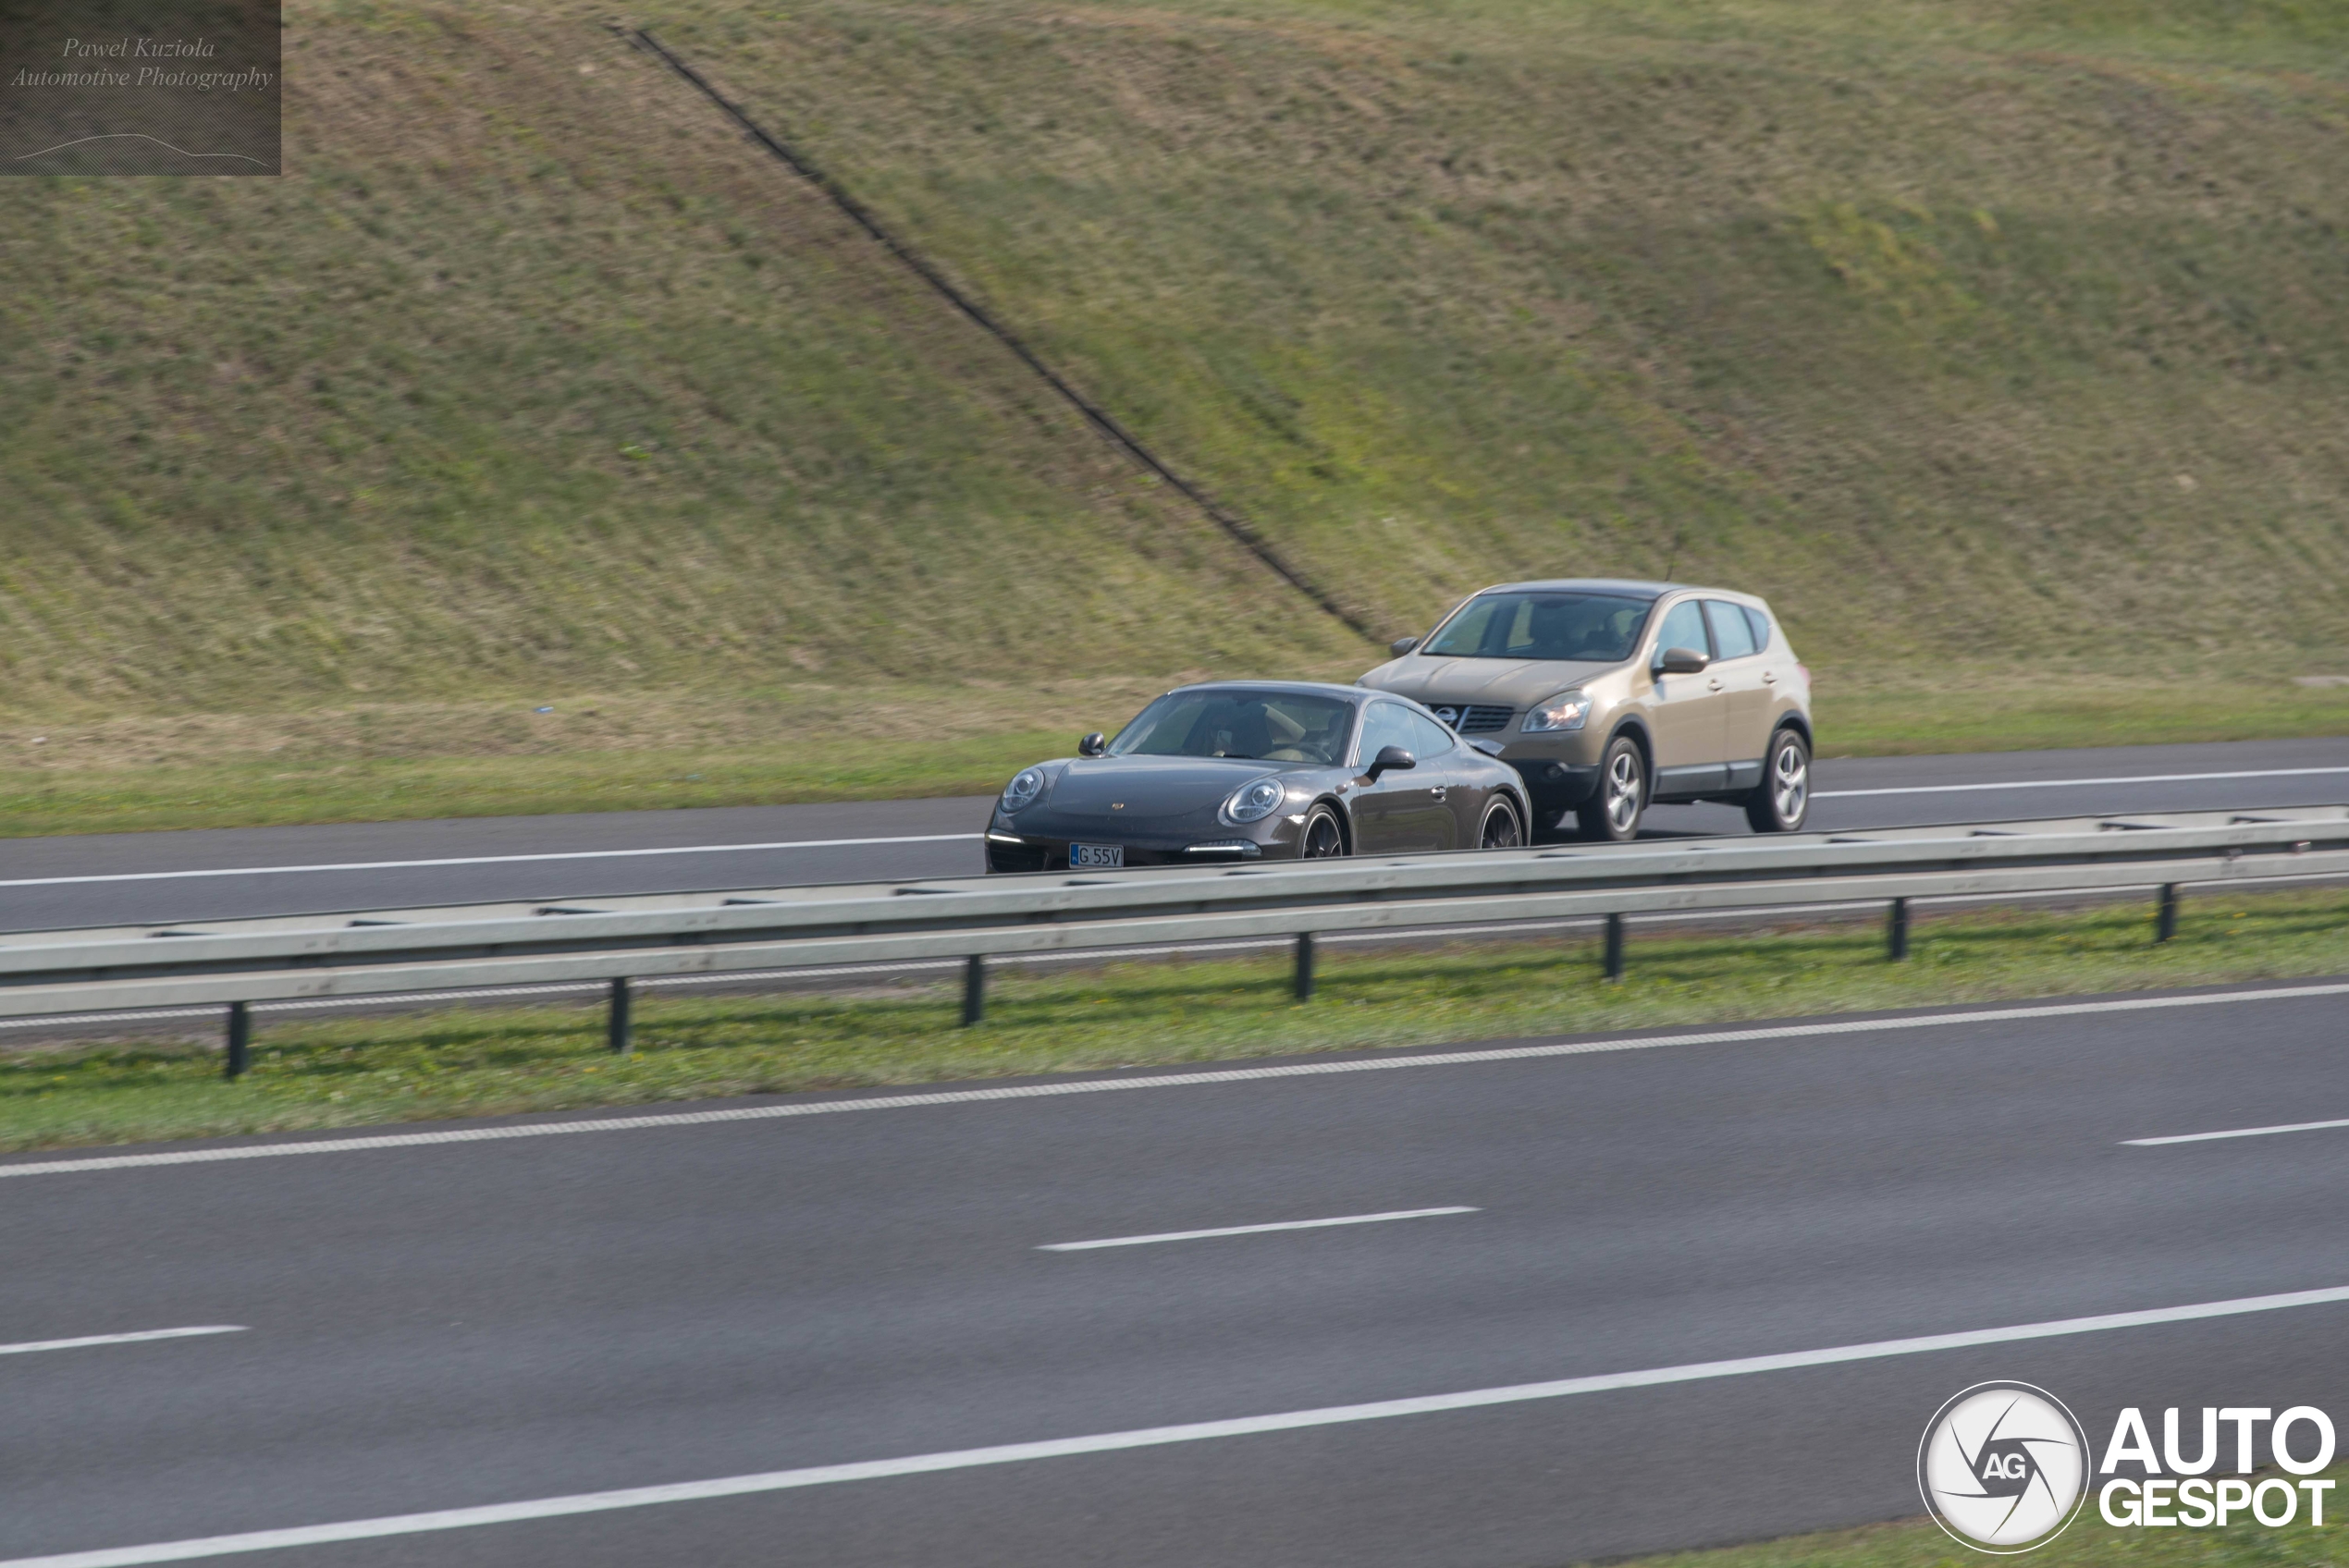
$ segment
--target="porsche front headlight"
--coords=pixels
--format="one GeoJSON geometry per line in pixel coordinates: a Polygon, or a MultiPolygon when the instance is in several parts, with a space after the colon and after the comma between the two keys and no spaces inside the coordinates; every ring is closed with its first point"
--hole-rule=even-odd
{"type": "Polygon", "coordinates": [[[1043,790],[1046,778],[1039,769],[1031,767],[1021,771],[1006,785],[1002,797],[1002,808],[1008,813],[1015,813],[1034,802],[1043,790]]]}
{"type": "Polygon", "coordinates": [[[1592,700],[1580,691],[1570,691],[1554,695],[1528,711],[1520,727],[1522,731],[1531,733],[1580,730],[1592,708],[1592,700]]]}
{"type": "Polygon", "coordinates": [[[1251,823],[1262,820],[1279,808],[1285,796],[1285,789],[1278,779],[1263,778],[1248,784],[1236,792],[1224,804],[1224,814],[1229,820],[1240,823],[1251,823]]]}

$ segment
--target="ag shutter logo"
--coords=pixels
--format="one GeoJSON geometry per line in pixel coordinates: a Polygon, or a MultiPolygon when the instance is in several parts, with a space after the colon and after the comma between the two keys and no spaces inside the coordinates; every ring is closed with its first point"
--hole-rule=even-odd
{"type": "Polygon", "coordinates": [[[2048,1391],[2022,1382],[1988,1382],[1963,1390],[1941,1407],[1925,1427],[1917,1460],[1919,1488],[1937,1524],[1960,1543],[1986,1553],[2012,1554],[2034,1550],[2057,1537],[2077,1515],[2088,1491],[2089,1458],[2085,1432],[2067,1407],[2048,1391]]]}

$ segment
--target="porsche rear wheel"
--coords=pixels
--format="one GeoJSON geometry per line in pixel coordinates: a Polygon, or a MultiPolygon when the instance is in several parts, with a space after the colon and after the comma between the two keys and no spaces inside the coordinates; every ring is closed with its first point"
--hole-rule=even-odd
{"type": "Polygon", "coordinates": [[[1309,815],[1299,837],[1299,859],[1336,858],[1348,853],[1343,828],[1334,813],[1325,806],[1316,806],[1309,815]]]}

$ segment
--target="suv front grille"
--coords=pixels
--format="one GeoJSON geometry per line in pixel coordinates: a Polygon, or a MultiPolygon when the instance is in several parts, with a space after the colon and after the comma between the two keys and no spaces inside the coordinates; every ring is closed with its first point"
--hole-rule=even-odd
{"type": "Polygon", "coordinates": [[[1431,704],[1432,710],[1461,734],[1487,733],[1506,729],[1513,717],[1514,709],[1502,705],[1461,705],[1443,704],[1431,704]]]}

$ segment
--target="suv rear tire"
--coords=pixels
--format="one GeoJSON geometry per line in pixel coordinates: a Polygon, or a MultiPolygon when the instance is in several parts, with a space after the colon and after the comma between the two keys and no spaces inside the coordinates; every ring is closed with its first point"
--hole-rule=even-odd
{"type": "Polygon", "coordinates": [[[1618,735],[1610,742],[1603,757],[1596,790],[1589,802],[1577,809],[1577,817],[1584,839],[1621,842],[1635,839],[1647,799],[1648,786],[1646,758],[1639,744],[1628,735],[1618,735]]]}
{"type": "Polygon", "coordinates": [[[1764,761],[1762,783],[1745,799],[1745,813],[1753,830],[1760,833],[1801,831],[1806,819],[1809,801],[1810,750],[1799,732],[1791,728],[1780,728],[1773,735],[1764,761]]]}

